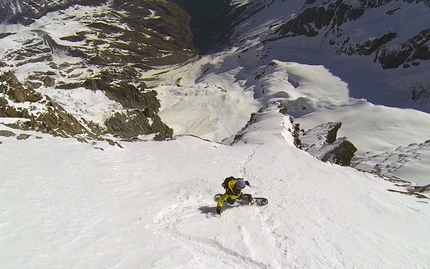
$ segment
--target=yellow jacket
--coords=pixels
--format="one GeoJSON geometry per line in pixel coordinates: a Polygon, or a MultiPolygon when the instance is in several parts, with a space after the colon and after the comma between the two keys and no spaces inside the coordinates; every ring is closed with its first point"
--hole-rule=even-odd
{"type": "MultiPolygon", "coordinates": [[[[217,207],[222,207],[224,202],[230,197],[230,198],[234,200],[242,196],[242,191],[235,188],[235,186],[238,180],[236,179],[231,179],[227,184],[226,188],[226,192],[219,198],[217,203],[217,207]]],[[[245,182],[247,183],[246,179],[245,182]]]]}

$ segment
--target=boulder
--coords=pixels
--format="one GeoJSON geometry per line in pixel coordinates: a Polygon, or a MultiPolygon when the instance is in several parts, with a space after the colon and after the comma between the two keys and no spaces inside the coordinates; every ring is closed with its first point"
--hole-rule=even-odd
{"type": "Polygon", "coordinates": [[[53,87],[55,84],[55,79],[49,76],[45,76],[44,78],[43,76],[42,82],[43,80],[43,85],[46,87],[53,87]]]}
{"type": "Polygon", "coordinates": [[[7,137],[17,136],[16,135],[14,132],[6,130],[0,130],[0,136],[7,137]]]}

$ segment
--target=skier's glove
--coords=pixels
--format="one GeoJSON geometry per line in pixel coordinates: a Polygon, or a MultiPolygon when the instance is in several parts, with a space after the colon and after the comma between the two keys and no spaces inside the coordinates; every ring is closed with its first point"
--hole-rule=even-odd
{"type": "Polygon", "coordinates": [[[221,207],[217,206],[216,211],[217,214],[221,214],[221,207]]]}
{"type": "Polygon", "coordinates": [[[246,185],[250,187],[251,187],[250,183],[248,182],[250,181],[245,181],[246,185]]]}

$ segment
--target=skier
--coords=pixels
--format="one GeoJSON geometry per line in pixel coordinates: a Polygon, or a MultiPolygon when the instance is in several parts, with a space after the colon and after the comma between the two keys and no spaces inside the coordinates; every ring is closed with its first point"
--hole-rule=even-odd
{"type": "Polygon", "coordinates": [[[221,185],[225,188],[225,193],[218,199],[217,206],[216,210],[217,214],[221,214],[221,209],[223,205],[223,204],[226,200],[228,204],[232,205],[235,201],[237,199],[243,199],[245,198],[251,201],[252,197],[250,194],[243,195],[242,191],[246,186],[250,187],[250,183],[242,178],[236,178],[232,176],[228,177],[227,177],[221,185]]]}

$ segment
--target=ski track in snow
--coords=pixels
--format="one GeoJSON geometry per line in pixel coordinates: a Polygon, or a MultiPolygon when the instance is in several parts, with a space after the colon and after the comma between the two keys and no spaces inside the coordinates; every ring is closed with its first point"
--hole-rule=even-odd
{"type": "MultiPolygon", "coordinates": [[[[192,254],[197,261],[204,259],[205,262],[199,265],[206,269],[205,264],[219,264],[215,268],[245,268],[273,268],[265,264],[257,261],[230,248],[223,246],[220,242],[213,238],[201,237],[191,234],[184,233],[179,227],[188,220],[194,222],[194,218],[198,217],[201,218],[202,212],[206,217],[206,221],[222,221],[223,216],[220,218],[214,213],[215,207],[205,206],[200,208],[200,212],[196,212],[196,205],[211,203],[215,206],[215,202],[209,200],[201,195],[197,197],[191,197],[189,193],[180,193],[172,203],[172,205],[160,211],[153,220],[152,228],[155,234],[161,234],[165,237],[173,239],[177,241],[192,254]]],[[[248,230],[243,226],[239,224],[238,229],[240,230],[241,238],[245,245],[249,247],[249,251],[253,249],[249,245],[250,235],[248,230]]],[[[256,149],[252,149],[244,162],[238,165],[239,171],[245,175],[246,165],[251,161],[252,157],[255,153],[256,149]]]]}
{"type": "Polygon", "coordinates": [[[239,173],[243,178],[247,179],[247,169],[246,171],[247,166],[251,161],[252,159],[259,147],[261,147],[261,144],[260,144],[256,146],[255,149],[252,150],[245,160],[241,163],[240,163],[238,167],[239,173]]]}
{"type": "Polygon", "coordinates": [[[355,170],[321,162],[288,144],[280,135],[278,141],[271,136],[266,144],[251,143],[227,146],[190,137],[181,137],[176,140],[165,142],[125,143],[123,149],[111,146],[82,144],[73,140],[43,136],[41,140],[33,138],[23,141],[2,137],[0,205],[0,262],[3,268],[39,268],[64,264],[68,268],[267,268],[275,269],[292,268],[421,268],[430,261],[428,255],[430,238],[426,231],[429,216],[428,205],[417,203],[415,198],[386,191],[395,188],[393,184],[355,170]],[[244,192],[270,199],[265,207],[242,206],[226,206],[220,218],[215,217],[213,195],[222,191],[220,184],[225,177],[242,173],[252,184],[244,192]]]}
{"type": "MultiPolygon", "coordinates": [[[[185,248],[191,253],[197,261],[203,260],[200,265],[205,268],[204,264],[219,264],[215,268],[284,268],[288,266],[281,261],[288,260],[288,254],[287,238],[276,229],[281,225],[276,216],[276,215],[267,212],[266,207],[257,207],[241,208],[234,206],[225,208],[221,217],[216,217],[215,211],[215,203],[211,200],[203,196],[193,197],[190,192],[186,191],[181,193],[172,201],[171,205],[159,211],[153,219],[152,225],[147,225],[152,229],[155,234],[177,241],[181,246],[185,248]],[[246,221],[250,223],[258,223],[258,225],[237,224],[238,243],[240,244],[239,250],[222,245],[222,238],[218,239],[220,233],[207,237],[202,237],[184,232],[182,228],[194,223],[196,217],[203,220],[196,228],[201,229],[200,225],[205,226],[204,222],[208,221],[212,222],[217,221],[222,225],[226,218],[230,220],[235,217],[228,213],[237,214],[237,208],[243,214],[245,210],[250,210],[254,213],[261,212],[256,218],[254,214],[246,214],[252,218],[246,221]],[[273,252],[271,258],[265,257],[265,252],[264,245],[268,245],[281,251],[273,252]],[[201,205],[204,204],[209,204],[214,206],[204,206],[200,207],[200,211],[196,211],[196,205],[201,205]],[[258,236],[261,246],[256,245],[253,241],[258,236]],[[260,248],[263,246],[260,253],[254,249],[260,248]],[[260,260],[270,260],[270,262],[261,262],[260,260]],[[202,218],[203,214],[207,218],[202,218]]],[[[257,151],[263,145],[259,144],[251,147],[250,151],[236,167],[243,177],[247,178],[247,169],[257,151]]],[[[205,184],[201,180],[200,184],[205,184]]],[[[284,208],[281,206],[280,211],[284,208]]]]}

